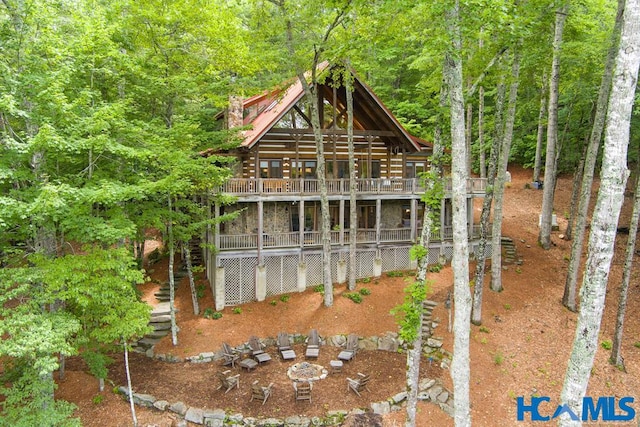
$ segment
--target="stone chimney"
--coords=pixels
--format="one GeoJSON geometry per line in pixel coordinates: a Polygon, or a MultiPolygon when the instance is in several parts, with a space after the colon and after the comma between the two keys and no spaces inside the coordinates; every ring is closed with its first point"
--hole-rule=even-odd
{"type": "Polygon", "coordinates": [[[243,126],[243,105],[242,98],[238,96],[230,96],[227,117],[227,125],[228,129],[230,129],[243,126]]]}

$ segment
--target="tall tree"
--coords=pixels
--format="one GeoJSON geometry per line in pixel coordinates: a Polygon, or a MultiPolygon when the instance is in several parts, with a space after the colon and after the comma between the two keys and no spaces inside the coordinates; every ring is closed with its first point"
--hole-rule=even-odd
{"type": "Polygon", "coordinates": [[[548,89],[547,86],[547,73],[543,73],[540,95],[540,107],[538,117],[538,121],[534,162],[534,167],[532,181],[537,183],[540,182],[543,141],[545,127],[546,109],[546,94],[548,89]]]}
{"type": "Polygon", "coordinates": [[[586,221],[589,205],[596,161],[604,127],[610,93],[612,85],[613,73],[622,25],[622,19],[625,1],[618,0],[617,12],[614,27],[611,34],[607,57],[601,81],[592,128],[585,158],[578,209],[576,215],[571,251],[562,301],[563,305],[572,311],[576,311],[576,286],[578,278],[578,272],[581,260],[586,221]]]}
{"type": "Polygon", "coordinates": [[[446,53],[444,75],[447,80],[449,89],[452,151],[452,194],[453,216],[453,254],[452,265],[454,277],[454,345],[451,372],[455,397],[454,404],[454,419],[456,427],[471,426],[469,390],[470,374],[469,348],[471,297],[469,286],[469,275],[466,184],[468,177],[466,165],[466,154],[462,66],[461,56],[460,13],[459,1],[455,1],[447,11],[446,20],[451,41],[451,50],[446,53]]]}
{"type": "Polygon", "coordinates": [[[557,140],[559,84],[560,74],[560,57],[564,27],[568,10],[568,0],[563,0],[556,11],[555,32],[553,44],[553,56],[550,76],[549,93],[549,98],[547,130],[547,139],[545,165],[542,208],[541,211],[540,230],[538,240],[539,244],[545,249],[550,249],[551,243],[552,217],[556,178],[556,160],[557,140]]]}
{"type": "MultiPolygon", "coordinates": [[[[577,414],[581,414],[582,406],[582,399],[585,395],[598,343],[600,327],[604,306],[607,282],[613,253],[618,220],[624,197],[624,192],[629,172],[626,166],[630,123],[640,63],[640,0],[627,0],[625,6],[623,16],[620,44],[616,58],[613,83],[607,111],[603,160],[601,172],[601,184],[592,219],[588,253],[581,290],[581,302],[576,327],[576,332],[561,395],[561,402],[568,405],[577,414]]],[[[580,425],[580,421],[574,421],[565,413],[560,417],[559,426],[580,425]]]]}

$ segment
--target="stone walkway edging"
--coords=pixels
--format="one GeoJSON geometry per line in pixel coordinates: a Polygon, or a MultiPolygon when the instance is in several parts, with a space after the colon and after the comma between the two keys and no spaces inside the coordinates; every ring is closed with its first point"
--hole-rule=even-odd
{"type": "MultiPolygon", "coordinates": [[[[328,411],[325,417],[307,417],[293,416],[282,419],[273,418],[259,419],[244,416],[238,413],[227,413],[222,409],[207,409],[191,407],[180,401],[172,403],[165,400],[160,400],[151,395],[133,392],[133,402],[137,405],[175,413],[186,426],[186,421],[208,427],[238,426],[257,427],[277,426],[294,427],[316,427],[340,425],[348,415],[363,413],[362,409],[328,411]]],[[[433,402],[449,415],[453,417],[453,393],[445,388],[439,379],[425,379],[420,380],[418,390],[418,400],[433,402]]],[[[404,343],[397,333],[387,331],[384,335],[360,338],[358,348],[362,350],[374,350],[396,352],[403,351],[404,343]]],[[[169,354],[155,354],[152,347],[144,353],[149,357],[171,363],[208,363],[215,362],[222,358],[222,350],[215,352],[204,352],[197,355],[182,358],[169,354]]],[[[451,354],[442,348],[442,338],[432,337],[423,343],[423,354],[431,361],[437,361],[443,369],[449,369],[451,354]]],[[[407,391],[402,391],[383,401],[371,403],[369,409],[375,414],[381,415],[401,410],[407,398],[407,391]]],[[[324,338],[320,344],[335,347],[343,347],[346,343],[347,335],[339,334],[324,338]]],[[[294,334],[289,337],[295,343],[305,343],[306,335],[294,334]]],[[[276,340],[270,337],[260,341],[266,346],[276,346],[276,340]]],[[[117,389],[128,400],[128,387],[121,386],[117,389]]],[[[246,342],[235,349],[247,348],[246,342]]]]}

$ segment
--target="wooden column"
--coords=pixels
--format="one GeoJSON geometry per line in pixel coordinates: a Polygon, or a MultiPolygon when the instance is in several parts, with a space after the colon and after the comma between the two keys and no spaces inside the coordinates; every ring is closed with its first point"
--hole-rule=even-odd
{"type": "Polygon", "coordinates": [[[345,206],[345,202],[344,199],[340,199],[339,204],[339,237],[339,243],[340,245],[344,245],[344,224],[345,214],[344,210],[345,206]]]}
{"type": "Polygon", "coordinates": [[[300,249],[302,250],[304,246],[304,202],[305,204],[304,199],[301,198],[299,204],[298,203],[299,209],[299,241],[300,249]]]}
{"type": "Polygon", "coordinates": [[[264,202],[260,199],[257,203],[257,207],[258,213],[257,212],[258,221],[257,234],[258,232],[257,241],[258,266],[263,264],[263,256],[262,252],[263,246],[263,239],[264,217],[264,205],[263,207],[264,202]]]}
{"type": "Polygon", "coordinates": [[[417,235],[417,207],[418,203],[417,199],[412,199],[411,201],[410,212],[410,225],[411,229],[410,234],[410,238],[412,243],[416,241],[417,235]]]}
{"type": "Polygon", "coordinates": [[[376,202],[376,243],[378,244],[380,243],[381,225],[381,199],[377,199],[376,202]]]}

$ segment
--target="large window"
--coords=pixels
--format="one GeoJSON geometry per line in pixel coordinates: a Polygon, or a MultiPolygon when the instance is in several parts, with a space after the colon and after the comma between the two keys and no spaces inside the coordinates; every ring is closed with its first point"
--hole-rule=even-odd
{"type": "Polygon", "coordinates": [[[282,164],[282,160],[260,160],[259,165],[260,163],[260,178],[283,178],[282,164]]]}
{"type": "Polygon", "coordinates": [[[425,168],[426,164],[422,161],[407,161],[406,164],[406,178],[418,178],[422,172],[425,172],[425,168]]]}
{"type": "Polygon", "coordinates": [[[371,160],[371,169],[369,172],[369,166],[367,160],[359,161],[359,169],[358,173],[359,177],[364,178],[380,178],[381,174],[380,160],[371,160]]]}
{"type": "Polygon", "coordinates": [[[293,161],[291,168],[291,178],[296,179],[302,178],[309,179],[316,179],[316,161],[305,160],[299,162],[293,161]]]}
{"type": "Polygon", "coordinates": [[[336,171],[334,174],[334,165],[333,161],[329,160],[326,162],[327,178],[332,179],[349,179],[349,164],[348,160],[336,160],[336,171]]]}

